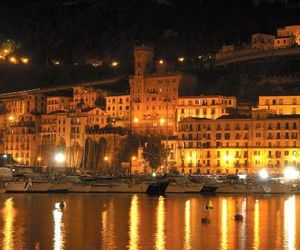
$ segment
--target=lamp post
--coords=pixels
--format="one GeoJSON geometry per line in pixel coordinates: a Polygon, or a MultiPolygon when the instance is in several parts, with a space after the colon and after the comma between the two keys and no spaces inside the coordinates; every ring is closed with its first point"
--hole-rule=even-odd
{"type": "Polygon", "coordinates": [[[132,161],[135,161],[136,160],[136,156],[132,156],[130,159],[130,165],[129,174],[132,175],[132,161]]]}
{"type": "Polygon", "coordinates": [[[104,156],[103,161],[104,159],[104,166],[106,169],[108,164],[109,158],[108,156],[104,156]]]}
{"type": "Polygon", "coordinates": [[[56,154],[54,158],[56,163],[57,163],[57,166],[61,165],[63,166],[64,161],[65,163],[66,158],[64,153],[60,152],[56,154]]]}

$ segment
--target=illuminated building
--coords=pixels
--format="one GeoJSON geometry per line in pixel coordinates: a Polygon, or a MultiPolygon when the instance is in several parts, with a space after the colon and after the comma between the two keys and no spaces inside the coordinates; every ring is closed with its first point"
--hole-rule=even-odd
{"type": "Polygon", "coordinates": [[[277,37],[274,42],[274,48],[283,48],[290,47],[295,44],[300,45],[300,25],[294,25],[290,26],[287,26],[278,28],[277,31],[277,37]]]}
{"type": "Polygon", "coordinates": [[[48,97],[47,98],[47,113],[50,113],[56,111],[66,111],[70,109],[70,103],[72,99],[71,97],[59,96],[50,96],[48,97]]]}
{"type": "Polygon", "coordinates": [[[272,173],[282,173],[285,166],[298,166],[300,159],[299,150],[300,142],[299,137],[300,115],[283,116],[277,115],[270,115],[263,111],[257,111],[248,116],[224,116],[214,120],[201,118],[186,118],[179,122],[178,129],[178,136],[177,140],[164,140],[163,143],[173,143],[174,147],[171,151],[176,161],[176,167],[179,172],[190,173],[239,173],[243,172],[252,173],[258,172],[261,168],[265,168],[272,173]]]}
{"type": "Polygon", "coordinates": [[[113,125],[120,126],[127,126],[129,125],[130,113],[130,95],[113,95],[111,96],[106,96],[106,110],[108,118],[113,124],[113,125]]]}
{"type": "Polygon", "coordinates": [[[97,103],[98,102],[103,98],[105,97],[106,93],[98,89],[96,89],[92,87],[73,87],[73,97],[72,108],[75,109],[80,106],[80,108],[89,108],[98,106],[97,103]]]}
{"type": "Polygon", "coordinates": [[[39,134],[38,134],[40,126],[40,117],[29,113],[21,116],[19,120],[9,124],[5,129],[4,137],[4,141],[5,153],[11,154],[16,161],[20,164],[32,165],[36,164],[37,155],[39,142],[39,134]]]}
{"type": "Polygon", "coordinates": [[[263,50],[268,50],[273,49],[274,45],[275,36],[273,35],[258,33],[256,34],[252,34],[252,49],[263,50]]]}
{"type": "Polygon", "coordinates": [[[258,106],[253,109],[254,110],[259,110],[264,109],[279,115],[283,115],[300,114],[300,96],[259,96],[259,101],[258,106]]]}
{"type": "Polygon", "coordinates": [[[195,96],[191,97],[178,97],[178,103],[176,107],[177,121],[179,121],[184,118],[188,117],[192,117],[205,118],[215,119],[221,116],[228,114],[227,109],[232,108],[230,109],[235,109],[237,105],[237,101],[235,97],[219,96],[195,96]]]}
{"type": "Polygon", "coordinates": [[[156,65],[156,72],[153,72],[152,68],[153,60],[153,48],[148,46],[141,46],[134,49],[135,65],[135,70],[134,75],[129,77],[131,102],[131,125],[134,132],[139,133],[166,134],[172,134],[174,133],[176,118],[176,108],[177,100],[179,95],[187,95],[193,93],[195,90],[196,79],[194,77],[177,73],[168,72],[166,69],[166,62],[161,59],[156,65]]]}
{"type": "Polygon", "coordinates": [[[21,116],[27,113],[44,113],[46,110],[46,98],[42,93],[38,93],[38,92],[33,93],[30,91],[24,91],[20,92],[16,92],[4,94],[0,94],[1,104],[6,111],[7,116],[12,117],[16,121],[18,121],[20,116],[21,116]]]}

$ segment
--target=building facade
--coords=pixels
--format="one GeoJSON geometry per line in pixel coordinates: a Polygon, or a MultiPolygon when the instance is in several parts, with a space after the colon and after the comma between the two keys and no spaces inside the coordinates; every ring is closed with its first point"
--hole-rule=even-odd
{"type": "Polygon", "coordinates": [[[167,63],[160,59],[157,65],[158,67],[156,72],[152,72],[153,56],[153,47],[142,46],[134,48],[135,66],[135,74],[129,78],[131,102],[131,126],[134,132],[140,133],[161,134],[172,134],[175,132],[176,116],[176,106],[178,97],[181,92],[182,94],[194,91],[196,82],[195,78],[178,73],[171,73],[165,72],[166,67],[163,65],[167,63]]]}
{"type": "Polygon", "coordinates": [[[225,96],[195,96],[191,97],[179,97],[177,103],[176,110],[177,122],[184,118],[189,117],[207,118],[211,119],[215,119],[221,116],[228,114],[228,109],[236,109],[237,105],[237,101],[235,97],[225,96]]]}
{"type": "Polygon", "coordinates": [[[300,152],[299,148],[300,144],[299,133],[300,119],[299,115],[284,116],[270,115],[264,112],[254,112],[251,117],[233,117],[229,116],[219,118],[214,120],[198,118],[186,118],[179,122],[178,135],[177,141],[169,141],[169,145],[173,143],[172,155],[175,160],[178,171],[184,173],[200,173],[204,174],[221,173],[227,174],[246,173],[256,173],[263,168],[267,168],[269,172],[283,174],[283,168],[287,166],[299,166],[300,156],[300,152]]]}
{"type": "Polygon", "coordinates": [[[300,96],[259,96],[258,105],[258,106],[252,109],[257,110],[259,110],[264,109],[279,115],[291,115],[300,114],[300,96]]]}
{"type": "Polygon", "coordinates": [[[258,33],[252,35],[252,49],[261,50],[266,51],[264,50],[269,50],[274,48],[274,44],[275,36],[273,35],[258,33]]]}

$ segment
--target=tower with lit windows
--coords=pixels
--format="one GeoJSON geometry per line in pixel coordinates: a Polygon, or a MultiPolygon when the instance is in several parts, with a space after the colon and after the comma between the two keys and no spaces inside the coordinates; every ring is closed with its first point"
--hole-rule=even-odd
{"type": "Polygon", "coordinates": [[[143,46],[136,46],[134,49],[135,69],[135,76],[144,76],[150,73],[151,71],[153,59],[153,47],[151,46],[141,45],[143,46]]]}

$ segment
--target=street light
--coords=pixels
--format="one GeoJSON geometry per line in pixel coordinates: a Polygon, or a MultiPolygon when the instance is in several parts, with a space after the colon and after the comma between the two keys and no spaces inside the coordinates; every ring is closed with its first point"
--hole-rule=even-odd
{"type": "Polygon", "coordinates": [[[130,159],[130,166],[129,173],[131,176],[132,172],[132,161],[135,161],[136,160],[136,156],[132,156],[130,159]]]}
{"type": "Polygon", "coordinates": [[[64,154],[60,152],[61,153],[58,153],[56,154],[54,160],[55,158],[55,160],[58,164],[61,163],[65,162],[66,157],[65,159],[65,154],[64,154]]]}
{"type": "Polygon", "coordinates": [[[299,174],[299,172],[293,167],[289,166],[285,168],[284,171],[284,178],[287,180],[294,180],[298,178],[299,174]]]}
{"type": "Polygon", "coordinates": [[[14,116],[12,115],[11,114],[8,118],[9,121],[14,121],[14,116]]]}
{"type": "Polygon", "coordinates": [[[160,118],[160,125],[164,125],[166,121],[164,118],[160,118]]]}
{"type": "Polygon", "coordinates": [[[259,173],[260,178],[264,180],[268,178],[269,176],[269,175],[266,169],[265,170],[264,168],[260,170],[259,173]]]}

